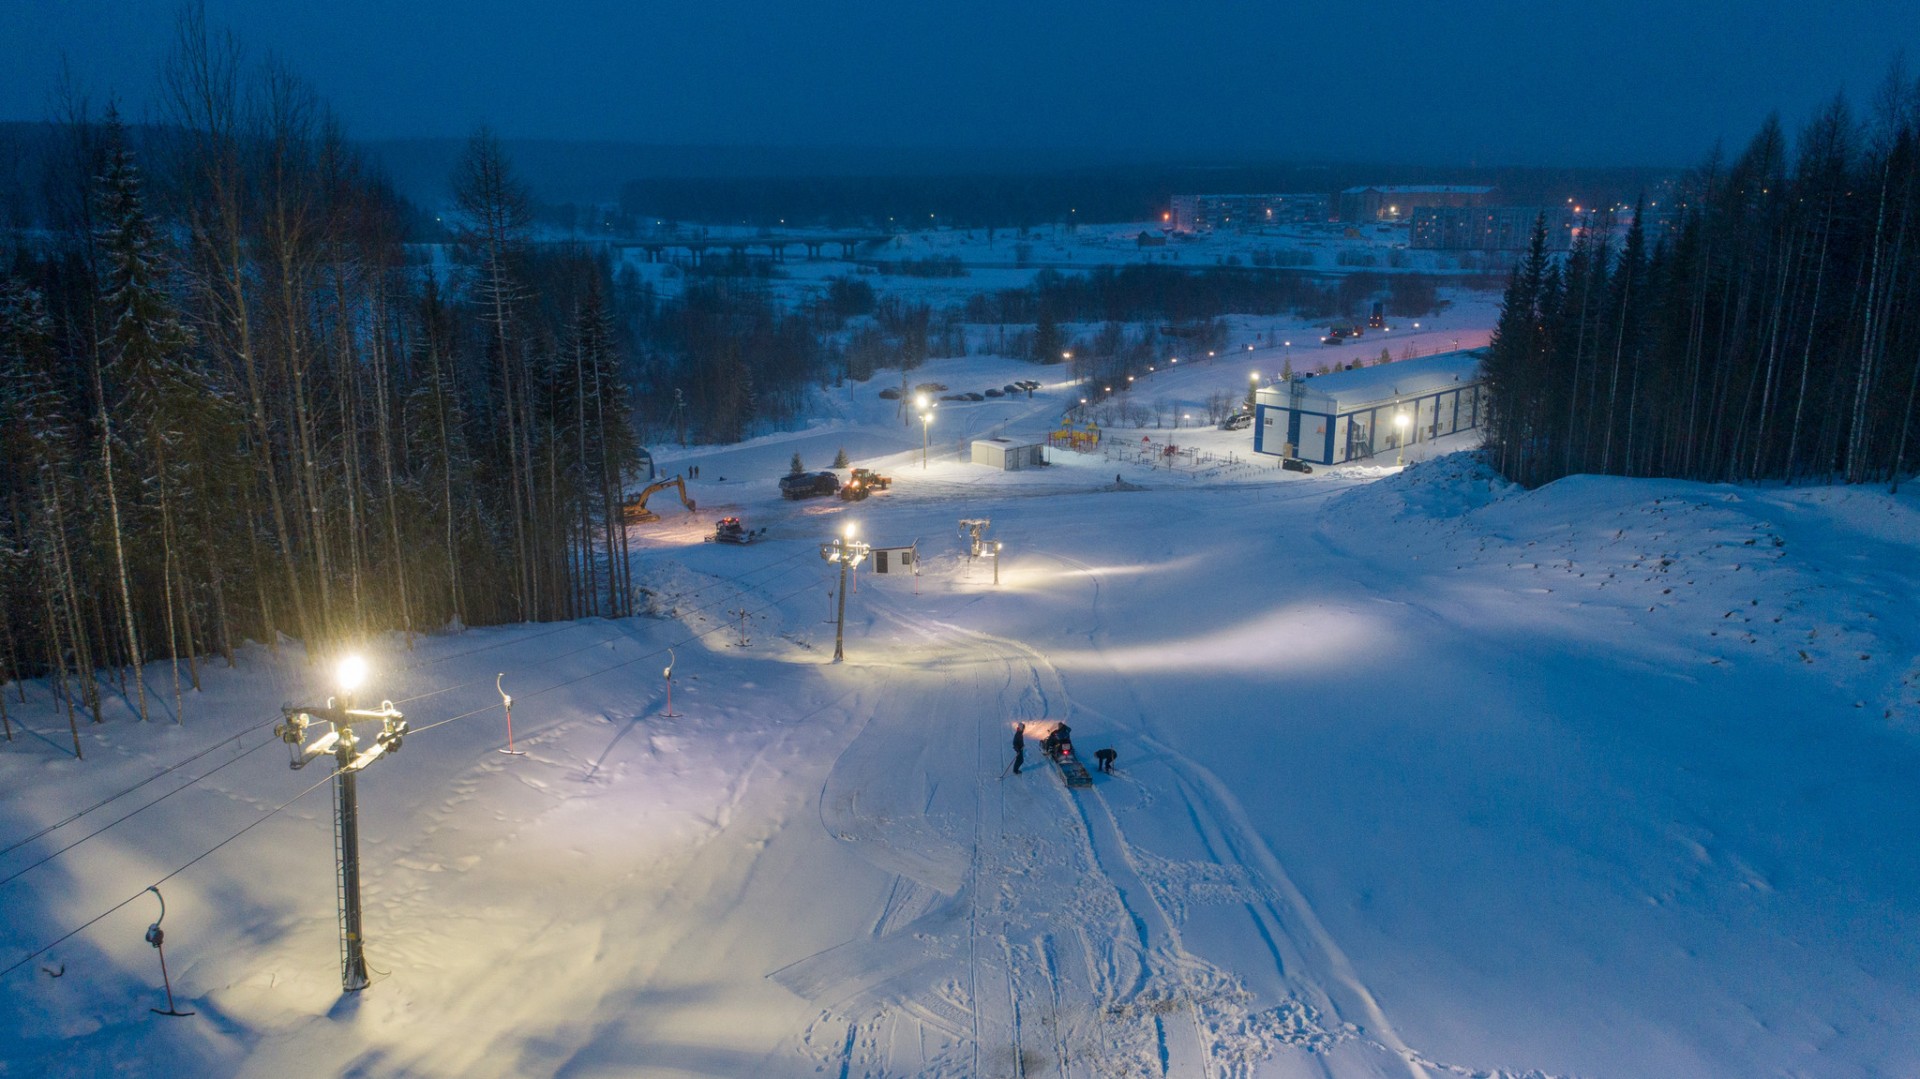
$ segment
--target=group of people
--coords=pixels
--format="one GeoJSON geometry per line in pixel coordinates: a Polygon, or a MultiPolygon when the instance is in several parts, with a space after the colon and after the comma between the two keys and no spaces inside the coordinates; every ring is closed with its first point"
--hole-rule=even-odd
{"type": "MultiPolygon", "coordinates": [[[[1042,741],[1042,751],[1050,761],[1059,762],[1063,757],[1072,757],[1071,729],[1066,723],[1059,723],[1042,741]]],[[[1016,720],[1013,725],[1012,746],[1015,756],[1011,769],[1013,774],[1020,774],[1025,761],[1025,724],[1016,720]]],[[[1113,774],[1117,752],[1111,748],[1103,748],[1095,752],[1098,770],[1107,774],[1113,774]]]]}

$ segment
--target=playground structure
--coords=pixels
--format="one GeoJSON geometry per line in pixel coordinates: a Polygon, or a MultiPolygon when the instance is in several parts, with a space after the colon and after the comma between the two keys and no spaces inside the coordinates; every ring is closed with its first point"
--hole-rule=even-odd
{"type": "Polygon", "coordinates": [[[1048,440],[1050,445],[1083,453],[1095,452],[1101,447],[1101,430],[1096,423],[1089,421],[1077,429],[1070,421],[1063,421],[1059,430],[1049,433],[1048,440]]]}

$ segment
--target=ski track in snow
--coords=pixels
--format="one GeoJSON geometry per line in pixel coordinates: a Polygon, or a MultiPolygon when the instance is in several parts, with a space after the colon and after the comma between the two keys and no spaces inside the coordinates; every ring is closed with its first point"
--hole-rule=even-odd
{"type": "MultiPolygon", "coordinates": [[[[1037,753],[1023,777],[1000,777],[1010,719],[1071,719],[1081,708],[1044,654],[1022,643],[901,611],[883,599],[872,599],[883,620],[923,647],[944,640],[940,653],[893,658],[880,691],[819,796],[822,826],[873,864],[897,876],[870,934],[773,973],[774,980],[823,1008],[805,1043],[833,1046],[837,1070],[847,1075],[1104,1075],[1240,1077],[1255,1075],[1502,1075],[1436,1063],[1402,1043],[1349,962],[1224,788],[1194,761],[1151,736],[1145,715],[1099,717],[1123,729],[1165,763],[1186,817],[1215,864],[1169,864],[1133,847],[1101,787],[1073,793],[1037,753]],[[1290,995],[1262,1009],[1243,981],[1186,949],[1179,927],[1191,903],[1237,903],[1271,951],[1274,972],[1290,995]],[[919,753],[966,753],[978,778],[969,819],[927,789],[919,753]],[[949,732],[937,743],[899,716],[977,715],[970,746],[949,732]],[[950,978],[956,960],[966,970],[963,982],[950,978]]],[[[1098,649],[1102,576],[1086,564],[1063,558],[1088,584],[1089,639],[1098,649]]]]}

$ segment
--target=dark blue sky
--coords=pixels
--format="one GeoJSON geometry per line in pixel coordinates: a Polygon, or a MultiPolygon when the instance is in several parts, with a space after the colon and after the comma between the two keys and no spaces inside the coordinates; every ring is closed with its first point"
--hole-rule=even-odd
{"type": "MultiPolygon", "coordinates": [[[[504,135],[671,143],[1054,148],[1480,164],[1688,164],[1720,137],[1737,146],[1775,108],[1793,129],[1839,89],[1864,103],[1897,51],[1920,59],[1920,14],[1912,0],[1760,0],[1738,5],[1667,0],[1573,6],[1538,2],[1134,2],[1130,0],[752,0],[511,3],[497,0],[334,0],[320,4],[207,0],[210,23],[232,29],[255,56],[274,53],[311,81],[359,138],[464,134],[484,120],[504,135]]],[[[143,116],[173,30],[174,0],[6,0],[0,3],[0,120],[41,118],[63,54],[96,100],[117,93],[129,114],[143,116]]]]}

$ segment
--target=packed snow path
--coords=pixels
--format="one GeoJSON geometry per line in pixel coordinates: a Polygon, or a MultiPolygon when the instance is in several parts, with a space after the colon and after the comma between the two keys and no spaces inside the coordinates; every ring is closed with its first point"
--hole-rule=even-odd
{"type": "MultiPolygon", "coordinates": [[[[1915,512],[1908,501],[1858,489],[1773,492],[1577,478],[1528,495],[1503,489],[1456,458],[1362,485],[1353,474],[1210,486],[1134,470],[1123,492],[1089,464],[998,488],[950,465],[863,504],[744,502],[769,537],[747,549],[699,544],[706,522],[671,518],[639,534],[652,618],[484,630],[376,648],[376,675],[420,731],[362,778],[370,991],[339,997],[326,792],[298,801],[168,881],[168,957],[186,1020],[162,1019],[147,907],[134,903],[8,975],[0,1010],[0,1074],[864,1076],[1607,1076],[1894,1075],[1920,1072],[1920,864],[1908,839],[1920,826],[1915,512]],[[922,539],[921,579],[864,577],[848,603],[847,663],[833,666],[822,539],[851,517],[875,543],[922,539]],[[1081,755],[1116,746],[1118,774],[1070,792],[1032,749],[1026,774],[1003,777],[1012,719],[1067,719],[1081,755]],[[990,516],[1009,549],[1000,585],[952,539],[957,516],[990,516]],[[507,757],[492,676],[504,669],[523,757],[507,757]],[[678,653],[675,719],[663,718],[665,646],[678,653]],[[747,645],[735,643],[734,609],[749,609],[747,645]]],[[[93,729],[84,765],[27,736],[5,748],[0,820],[6,845],[79,815],[0,856],[6,956],[22,956],[246,828],[320,775],[290,771],[259,724],[314,690],[296,657],[251,652],[238,671],[210,671],[182,726],[114,721],[93,729]],[[27,868],[132,806],[86,807],[239,734],[129,801],[207,777],[36,868],[27,868]]],[[[38,734],[64,723],[34,685],[10,714],[38,734]]]]}

